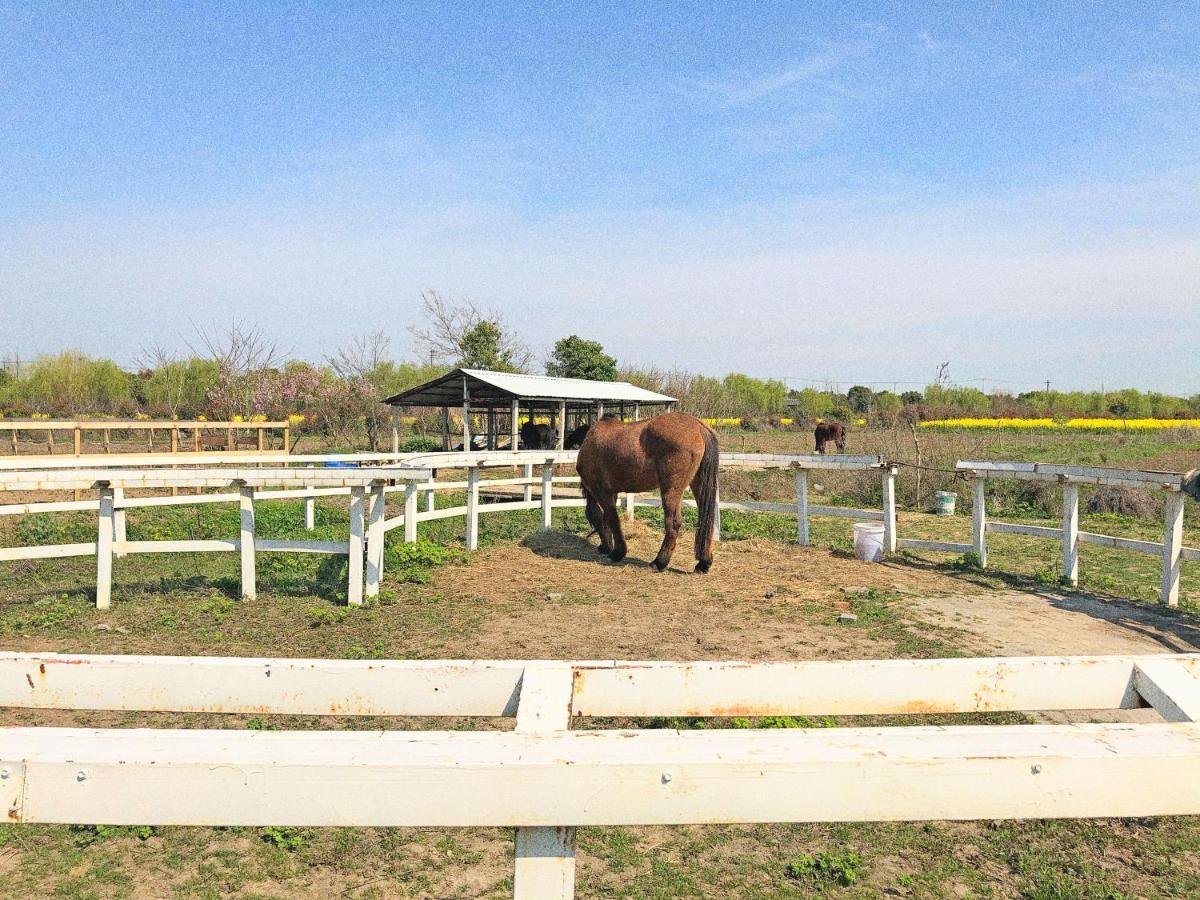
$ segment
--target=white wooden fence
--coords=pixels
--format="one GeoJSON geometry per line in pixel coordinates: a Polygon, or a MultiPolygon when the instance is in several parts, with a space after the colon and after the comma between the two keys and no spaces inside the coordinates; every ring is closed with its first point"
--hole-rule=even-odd
{"type": "MultiPolygon", "coordinates": [[[[477,549],[480,514],[540,509],[542,529],[550,529],[554,508],[584,506],[582,498],[553,496],[554,485],[579,483],[578,477],[554,475],[556,466],[575,463],[575,451],[491,451],[458,453],[303,455],[289,457],[285,467],[277,456],[239,455],[233,467],[218,467],[230,458],[222,454],[201,455],[188,461],[200,468],[180,467],[178,456],[139,454],[121,457],[25,458],[0,471],[0,491],[57,492],[99,489],[99,500],[37,501],[0,505],[0,515],[94,510],[98,513],[97,540],[80,543],[0,548],[0,561],[95,556],[97,560],[97,606],[110,606],[113,558],[146,553],[238,552],[241,560],[241,596],[250,600],[256,596],[256,553],[291,552],[348,555],[347,600],[352,606],[378,594],[383,576],[385,533],[402,527],[406,543],[416,541],[420,521],[465,517],[467,548],[477,549]],[[126,512],[129,508],[238,502],[241,511],[239,535],[225,539],[177,541],[127,541],[126,512]],[[349,495],[349,531],[347,541],[271,540],[257,536],[254,508],[257,501],[303,499],[306,527],[315,527],[315,497],[349,495]],[[508,502],[480,503],[481,486],[523,485],[525,496],[508,502]],[[466,505],[437,508],[436,492],[466,491],[466,505]],[[525,477],[483,479],[487,468],[524,467],[525,477]],[[403,491],[403,513],[387,518],[385,495],[403,491]],[[436,480],[435,470],[467,471],[466,481],[436,480]],[[170,489],[173,496],[129,496],[128,491],[170,489]],[[184,489],[218,492],[177,495],[184,489]],[[354,467],[327,468],[331,462],[354,467]]],[[[802,456],[723,454],[722,466],[796,468],[797,503],[721,502],[722,509],[796,512],[799,542],[809,544],[809,514],[831,515],[884,521],[886,549],[895,550],[894,470],[875,457],[802,456]],[[882,472],[884,509],[862,510],[808,504],[807,470],[877,470],[882,472]]],[[[632,516],[637,505],[658,505],[657,499],[626,496],[626,514],[632,516]]]]}
{"type": "Polygon", "coordinates": [[[1179,601],[1181,561],[1200,560],[1200,549],[1183,546],[1183,522],[1186,496],[1182,488],[1190,475],[1097,467],[1086,467],[1052,464],[979,461],[959,461],[956,468],[970,475],[973,485],[973,542],[961,548],[975,552],[982,567],[988,564],[987,533],[1019,534],[1062,541],[1062,580],[1072,585],[1078,584],[1079,550],[1080,544],[1092,544],[1150,554],[1161,557],[1160,603],[1175,607],[1179,601]],[[1079,486],[1088,484],[1136,488],[1164,493],[1166,497],[1163,541],[1159,542],[1136,540],[1082,531],[1079,526],[1079,486]],[[1001,479],[1014,479],[1061,484],[1063,507],[1062,524],[1059,528],[993,521],[988,518],[986,508],[986,482],[1001,479]]]}
{"type": "Polygon", "coordinates": [[[1200,814],[1200,655],[859,661],[841,662],[372,661],[113,656],[0,653],[0,705],[32,709],[123,710],[248,714],[515,717],[514,731],[288,731],[16,727],[0,729],[0,795],[10,822],[236,826],[516,826],[515,897],[571,897],[575,886],[574,847],[576,826],[1148,816],[1200,814]],[[970,725],[799,729],[571,730],[590,718],[638,716],[887,715],[1055,710],[1113,710],[1145,705],[1159,711],[1162,723],[990,726],[970,725]]]}
{"type": "MultiPolygon", "coordinates": [[[[289,457],[285,466],[277,456],[202,454],[188,460],[201,468],[181,467],[176,455],[133,454],[120,457],[32,458],[6,461],[7,470],[0,471],[0,491],[64,491],[101,488],[100,500],[40,501],[0,505],[0,515],[96,509],[99,517],[97,541],[62,545],[0,548],[0,561],[97,555],[97,604],[107,606],[111,593],[112,558],[136,552],[240,552],[243,596],[254,597],[255,552],[333,553],[349,556],[348,603],[377,595],[383,574],[385,533],[402,527],[405,541],[416,541],[419,522],[464,517],[467,548],[476,550],[482,513],[540,509],[542,528],[549,528],[554,508],[583,506],[580,497],[554,497],[553,486],[578,483],[578,477],[555,475],[555,467],[575,463],[575,451],[490,451],[453,453],[304,455],[289,457]],[[125,510],[141,507],[235,502],[242,508],[241,527],[237,537],[205,541],[126,541],[125,510]],[[317,496],[350,496],[350,523],[347,541],[328,542],[268,540],[255,535],[254,501],[301,498],[307,527],[314,527],[317,496]],[[481,487],[522,485],[524,494],[508,502],[480,503],[481,487]],[[176,496],[126,496],[126,490],[155,489],[218,489],[217,493],[176,496]],[[437,492],[466,491],[466,505],[437,508],[437,492]],[[524,477],[484,479],[487,468],[523,467],[524,477]],[[385,496],[403,491],[404,512],[387,519],[385,496]],[[466,481],[436,480],[436,470],[466,471],[466,481]],[[355,468],[326,468],[335,462],[355,468]]],[[[1062,540],[1064,580],[1077,584],[1079,544],[1091,543],[1158,555],[1162,560],[1161,602],[1178,604],[1181,561],[1200,560],[1200,549],[1182,546],[1183,474],[1009,462],[958,462],[958,468],[973,481],[973,535],[971,543],[905,538],[898,536],[895,496],[897,468],[879,457],[727,453],[721,455],[722,468],[787,468],[796,471],[795,503],[720,500],[719,509],[795,514],[799,544],[810,544],[810,516],[823,515],[883,522],[885,552],[906,548],[957,553],[975,552],[984,567],[988,563],[986,533],[1014,533],[1062,540]],[[1162,543],[1083,532],[1077,523],[1080,484],[1131,486],[1166,492],[1167,510],[1162,543]],[[1064,514],[1062,528],[989,521],[986,510],[985,482],[1005,478],[1048,481],[1063,484],[1064,514]],[[808,479],[811,471],[875,471],[881,482],[882,509],[868,510],[809,503],[808,479]]],[[[625,511],[632,518],[637,506],[660,506],[657,498],[626,495],[625,511]]]]}

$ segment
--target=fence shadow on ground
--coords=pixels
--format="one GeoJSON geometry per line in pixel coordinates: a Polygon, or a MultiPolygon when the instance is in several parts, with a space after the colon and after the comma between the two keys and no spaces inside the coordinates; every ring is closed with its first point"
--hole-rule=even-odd
{"type": "Polygon", "coordinates": [[[1050,587],[1029,576],[992,570],[959,569],[930,561],[908,558],[903,565],[947,576],[976,587],[995,589],[998,581],[1008,588],[1044,598],[1056,609],[1086,615],[1153,640],[1172,652],[1187,652],[1200,651],[1200,619],[1189,612],[1156,604],[1088,591],[1050,587]]]}

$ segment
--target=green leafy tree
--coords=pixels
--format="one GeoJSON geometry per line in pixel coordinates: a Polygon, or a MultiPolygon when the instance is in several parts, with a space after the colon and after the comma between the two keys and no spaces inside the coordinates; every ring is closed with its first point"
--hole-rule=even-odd
{"type": "Polygon", "coordinates": [[[617,374],[617,363],[615,358],[605,353],[602,345],[596,341],[587,340],[576,335],[571,335],[556,342],[551,356],[546,365],[546,373],[552,376],[589,379],[603,381],[615,381],[617,374]]]}
{"type": "Polygon", "coordinates": [[[128,413],[133,405],[132,390],[132,376],[111,360],[91,358],[77,351],[68,351],[55,355],[39,356],[31,366],[29,376],[18,384],[20,393],[31,408],[60,415],[70,415],[84,413],[128,413]]]}
{"type": "Polygon", "coordinates": [[[466,368],[471,368],[513,372],[519,371],[513,352],[503,346],[503,333],[499,325],[494,321],[484,320],[479,322],[464,333],[459,342],[459,365],[466,368]]]}
{"type": "Polygon", "coordinates": [[[847,393],[847,404],[852,412],[859,415],[864,415],[871,409],[873,393],[870,388],[862,385],[853,385],[847,393]]]}
{"type": "Polygon", "coordinates": [[[922,403],[924,400],[924,396],[920,391],[910,390],[900,394],[900,399],[903,405],[907,406],[922,403]]]}

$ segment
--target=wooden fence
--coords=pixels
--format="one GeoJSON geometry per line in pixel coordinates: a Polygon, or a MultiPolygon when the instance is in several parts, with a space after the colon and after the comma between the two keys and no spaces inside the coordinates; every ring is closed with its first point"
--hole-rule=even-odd
{"type": "Polygon", "coordinates": [[[1200,656],[1072,657],[815,662],[409,661],[117,656],[0,653],[0,705],[18,708],[304,715],[515,717],[515,730],[307,731],[14,727],[0,729],[0,796],[11,823],[90,823],[114,825],[516,827],[515,898],[569,898],[574,894],[577,826],[1118,817],[1200,814],[1200,656]],[[1141,724],[958,725],[781,729],[579,729],[591,718],[657,716],[872,715],[1126,709],[1151,705],[1164,721],[1141,724]]]}
{"type": "MultiPolygon", "coordinates": [[[[240,552],[244,596],[254,597],[255,552],[341,553],[351,558],[347,598],[351,605],[378,594],[384,563],[384,535],[402,527],[406,543],[416,540],[419,522],[463,517],[467,548],[477,549],[480,514],[540,509],[542,528],[549,529],[553,508],[583,506],[582,498],[553,496],[553,486],[578,483],[578,476],[555,475],[555,467],[574,464],[575,451],[487,451],[477,452],[405,454],[389,453],[293,456],[200,454],[188,462],[204,468],[179,468],[174,455],[133,455],[111,459],[112,468],[104,467],[105,457],[6,460],[0,474],[0,491],[76,491],[100,488],[100,499],[0,504],[0,515],[96,509],[99,517],[97,541],[65,545],[0,548],[0,561],[97,555],[97,603],[107,605],[111,589],[111,558],[133,553],[174,552],[240,552]],[[208,541],[126,541],[125,510],[141,507],[235,502],[240,504],[242,527],[236,538],[208,541]],[[346,542],[277,541],[255,535],[253,504],[261,500],[302,499],[306,528],[313,529],[317,496],[349,496],[350,530],[346,542]],[[480,503],[482,487],[522,486],[519,500],[480,503]],[[173,493],[188,487],[219,492],[189,496],[127,496],[126,490],[168,489],[173,493]],[[437,508],[437,492],[466,492],[465,505],[437,508]],[[403,491],[403,512],[388,519],[385,497],[403,491]],[[523,477],[484,479],[486,469],[523,468],[523,477]],[[437,480],[436,471],[466,471],[466,480],[437,480]],[[265,465],[269,468],[224,468],[221,463],[245,466],[265,465]],[[330,469],[331,463],[355,467],[330,469]]],[[[1200,550],[1182,546],[1185,475],[1024,463],[960,462],[957,468],[974,481],[973,536],[971,543],[904,538],[898,535],[895,498],[897,467],[877,457],[727,453],[721,455],[722,468],[787,468],[796,471],[795,503],[721,501],[718,509],[795,514],[799,544],[810,544],[810,516],[823,515],[883,522],[885,553],[905,548],[956,553],[975,552],[982,567],[988,564],[986,533],[1014,533],[1062,540],[1065,579],[1074,585],[1078,578],[1078,545],[1092,543],[1162,556],[1161,602],[1178,604],[1181,561],[1200,560],[1200,550]],[[1077,526],[1080,484],[1112,484],[1164,491],[1168,499],[1163,543],[1081,532],[1077,526]],[[1065,509],[1062,528],[988,521],[985,482],[999,477],[1062,483],[1065,509]],[[880,478],[882,502],[879,510],[810,504],[808,494],[809,471],[872,471],[880,478]]],[[[637,506],[661,505],[656,498],[625,495],[625,513],[632,518],[637,506]]]]}
{"type": "Polygon", "coordinates": [[[156,433],[166,433],[170,452],[201,452],[212,449],[236,450],[247,445],[259,453],[274,449],[267,445],[273,443],[270,432],[279,432],[282,444],[276,451],[286,453],[289,446],[290,423],[286,421],[218,421],[190,420],[116,420],[0,419],[0,433],[7,432],[12,455],[19,454],[19,434],[45,434],[47,453],[56,453],[55,433],[68,433],[70,441],[70,453],[82,456],[85,433],[100,432],[106,453],[111,452],[113,432],[143,432],[147,442],[147,452],[155,452],[154,441],[156,433]]]}
{"type": "Polygon", "coordinates": [[[956,468],[968,474],[973,481],[973,539],[965,549],[974,551],[982,568],[988,564],[987,533],[1017,534],[1062,541],[1062,580],[1071,585],[1078,584],[1079,550],[1080,544],[1092,544],[1155,555],[1161,557],[1160,603],[1175,607],[1179,601],[1181,566],[1183,560],[1200,561],[1200,549],[1183,546],[1183,522],[1186,496],[1183,489],[1187,474],[1051,464],[978,461],[959,461],[956,468]],[[1081,485],[1128,487],[1165,493],[1164,539],[1160,542],[1136,540],[1082,531],[1079,526],[1079,494],[1081,485]],[[993,521],[988,518],[986,508],[986,482],[1001,479],[1010,479],[1047,482],[1061,485],[1063,506],[1062,524],[1059,528],[993,521]]]}

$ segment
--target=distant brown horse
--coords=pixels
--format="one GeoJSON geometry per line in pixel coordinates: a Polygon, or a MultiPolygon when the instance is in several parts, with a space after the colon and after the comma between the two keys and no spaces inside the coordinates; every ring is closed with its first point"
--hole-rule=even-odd
{"type": "Polygon", "coordinates": [[[717,511],[717,482],[719,462],[719,448],[716,434],[699,420],[683,413],[667,412],[643,421],[626,423],[607,415],[591,426],[578,452],[577,468],[586,502],[587,520],[600,535],[600,552],[608,554],[615,563],[626,556],[626,548],[617,507],[617,493],[660,490],[664,515],[664,539],[652,566],[662,572],[669,565],[682,524],[681,503],[684,490],[690,485],[699,511],[695,542],[696,572],[706,573],[712,565],[712,542],[717,511]]]}
{"type": "Polygon", "coordinates": [[[819,422],[814,429],[815,449],[816,454],[823,454],[827,443],[833,440],[839,452],[845,452],[845,429],[841,422],[834,421],[829,423],[819,422]]]}

